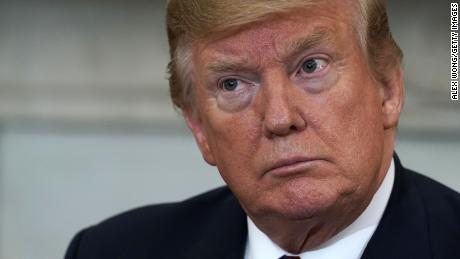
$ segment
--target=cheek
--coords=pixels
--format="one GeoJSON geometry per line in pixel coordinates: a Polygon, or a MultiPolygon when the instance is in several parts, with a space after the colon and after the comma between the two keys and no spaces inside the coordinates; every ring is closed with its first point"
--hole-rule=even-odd
{"type": "Polygon", "coordinates": [[[253,100],[257,92],[258,87],[254,84],[248,86],[244,86],[239,90],[234,92],[230,92],[218,91],[216,99],[218,105],[221,110],[230,113],[236,113],[241,111],[249,106],[253,100]]]}
{"type": "Polygon", "coordinates": [[[216,162],[216,166],[224,179],[227,183],[240,174],[251,175],[246,173],[253,168],[252,163],[252,156],[257,148],[257,144],[260,137],[261,127],[260,119],[251,110],[235,111],[230,112],[222,109],[216,97],[211,95],[200,87],[196,92],[199,109],[202,119],[202,124],[209,148],[216,162]]]}
{"type": "MultiPolygon", "coordinates": [[[[338,119],[339,119],[339,123],[342,127],[342,134],[347,135],[351,135],[359,138],[361,134],[371,131],[377,130],[382,125],[380,113],[378,108],[379,104],[373,89],[374,85],[362,85],[361,83],[360,87],[355,87],[351,90],[344,93],[335,105],[338,119]]],[[[364,138],[368,135],[365,135],[361,138],[364,138]]]]}
{"type": "Polygon", "coordinates": [[[226,181],[233,175],[243,174],[250,175],[246,173],[252,169],[253,154],[256,152],[258,140],[261,137],[259,133],[261,128],[259,120],[250,114],[246,113],[227,113],[216,110],[208,115],[209,120],[207,125],[209,145],[217,163],[217,167],[226,181]]]}
{"type": "Polygon", "coordinates": [[[322,105],[327,108],[322,110],[318,119],[318,125],[315,129],[317,133],[327,145],[331,153],[335,154],[335,158],[341,166],[343,170],[348,170],[347,174],[360,174],[365,173],[363,166],[369,168],[377,163],[383,149],[383,125],[378,94],[377,86],[370,81],[363,78],[358,78],[355,80],[349,80],[342,83],[340,89],[331,93],[324,101],[322,105]]]}

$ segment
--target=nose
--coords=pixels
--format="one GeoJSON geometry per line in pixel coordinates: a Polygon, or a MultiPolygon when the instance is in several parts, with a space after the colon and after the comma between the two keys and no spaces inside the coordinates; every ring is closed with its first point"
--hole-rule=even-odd
{"type": "Polygon", "coordinates": [[[302,101],[300,95],[302,95],[298,88],[290,84],[290,80],[287,78],[279,80],[272,80],[273,83],[267,83],[263,85],[263,112],[262,110],[263,118],[263,130],[266,137],[271,138],[285,136],[293,133],[302,131],[306,128],[307,124],[302,115],[302,101]]]}

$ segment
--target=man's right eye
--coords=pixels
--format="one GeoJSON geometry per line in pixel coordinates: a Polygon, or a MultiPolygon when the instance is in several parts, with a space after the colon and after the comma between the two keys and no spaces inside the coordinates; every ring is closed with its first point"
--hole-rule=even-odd
{"type": "Polygon", "coordinates": [[[239,83],[240,85],[240,80],[232,78],[230,79],[226,79],[222,81],[221,86],[224,91],[229,91],[227,92],[235,91],[238,87],[239,83]]]}

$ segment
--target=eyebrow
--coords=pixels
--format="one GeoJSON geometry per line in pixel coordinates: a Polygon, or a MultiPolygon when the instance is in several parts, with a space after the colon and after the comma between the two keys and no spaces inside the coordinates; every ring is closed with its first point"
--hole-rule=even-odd
{"type": "Polygon", "coordinates": [[[207,70],[216,73],[221,73],[234,71],[238,71],[245,70],[249,63],[249,59],[245,56],[244,58],[239,58],[239,60],[227,61],[226,60],[211,62],[207,65],[207,70]]]}
{"type": "Polygon", "coordinates": [[[281,48],[280,57],[288,56],[288,58],[299,55],[300,53],[311,49],[321,45],[328,44],[334,41],[334,33],[329,28],[321,27],[315,27],[313,32],[306,36],[286,43],[282,44],[281,48]]]}

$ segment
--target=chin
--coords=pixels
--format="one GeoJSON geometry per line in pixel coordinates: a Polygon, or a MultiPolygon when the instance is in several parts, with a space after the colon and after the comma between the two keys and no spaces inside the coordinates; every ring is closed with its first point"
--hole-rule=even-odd
{"type": "Polygon", "coordinates": [[[322,184],[315,184],[311,181],[308,183],[289,183],[284,189],[282,193],[277,194],[279,198],[277,204],[277,211],[285,217],[295,220],[299,220],[323,216],[335,210],[339,207],[344,205],[349,198],[350,190],[345,190],[340,188],[336,185],[326,184],[326,186],[322,184]]]}
{"type": "Polygon", "coordinates": [[[293,220],[301,220],[313,218],[318,217],[325,214],[332,208],[334,203],[327,199],[319,199],[317,200],[309,200],[295,201],[291,200],[289,203],[283,204],[278,208],[278,211],[281,216],[293,220]]]}

